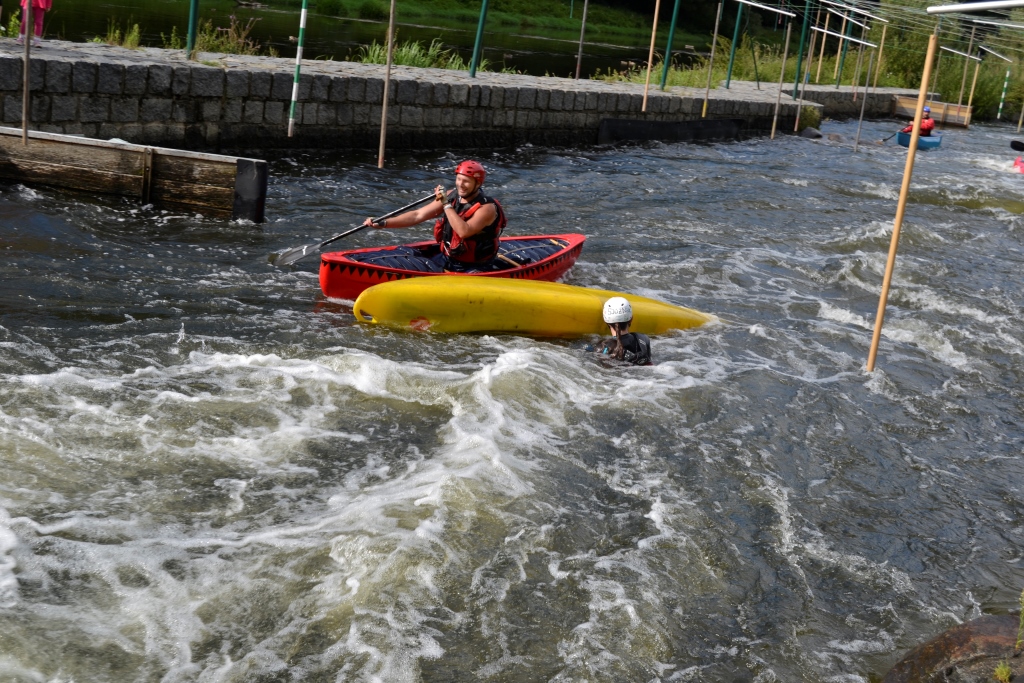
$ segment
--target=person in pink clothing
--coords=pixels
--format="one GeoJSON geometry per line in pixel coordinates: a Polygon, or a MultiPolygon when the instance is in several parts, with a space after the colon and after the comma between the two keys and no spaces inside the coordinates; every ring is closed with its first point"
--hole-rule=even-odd
{"type": "MultiPolygon", "coordinates": [[[[43,25],[44,13],[52,7],[52,0],[31,0],[32,4],[32,9],[34,29],[33,34],[35,36],[33,45],[39,46],[43,25]]],[[[26,35],[26,24],[25,20],[27,0],[21,0],[22,14],[22,18],[20,34],[17,40],[19,44],[23,43],[26,35]]]]}

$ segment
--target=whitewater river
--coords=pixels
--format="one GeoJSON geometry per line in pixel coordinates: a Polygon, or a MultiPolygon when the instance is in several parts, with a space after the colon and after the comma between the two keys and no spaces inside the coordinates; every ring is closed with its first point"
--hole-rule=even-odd
{"type": "MultiPolygon", "coordinates": [[[[919,154],[876,373],[864,372],[905,158],[902,148],[874,143],[896,129],[896,122],[866,123],[860,152],[852,153],[856,123],[825,123],[842,141],[777,140],[557,150],[528,147],[483,156],[491,190],[508,208],[511,234],[583,231],[589,239],[567,282],[643,294],[718,315],[720,322],[653,339],[654,368],[616,367],[587,356],[581,341],[395,333],[354,323],[349,303],[322,298],[314,258],[282,271],[268,264],[269,254],[326,237],[429,193],[460,158],[435,152],[397,158],[381,173],[370,156],[295,155],[273,159],[267,224],[257,226],[139,208],[130,202],[6,184],[0,191],[0,680],[18,683],[356,681],[877,681],[910,647],[965,619],[1015,611],[1024,582],[1024,408],[1023,177],[1012,170],[1011,127],[952,130],[939,152],[919,154]]],[[[353,248],[425,238],[423,230],[359,232],[343,242],[353,248]]]]}

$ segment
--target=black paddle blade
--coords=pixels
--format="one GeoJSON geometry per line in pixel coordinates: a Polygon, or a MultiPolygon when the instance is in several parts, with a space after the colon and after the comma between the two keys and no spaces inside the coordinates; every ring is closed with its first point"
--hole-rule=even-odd
{"type": "Polygon", "coordinates": [[[1024,142],[1016,140],[1012,140],[1010,143],[1011,148],[1016,151],[1024,152],[1024,142]]]}
{"type": "Polygon", "coordinates": [[[272,264],[277,267],[290,265],[310,255],[319,253],[320,243],[305,245],[289,249],[279,255],[273,259],[272,264]]]}

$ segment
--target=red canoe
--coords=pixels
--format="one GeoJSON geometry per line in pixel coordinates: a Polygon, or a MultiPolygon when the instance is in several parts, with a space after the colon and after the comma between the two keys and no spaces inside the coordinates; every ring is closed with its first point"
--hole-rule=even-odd
{"type": "MultiPolygon", "coordinates": [[[[435,241],[380,248],[378,247],[322,253],[319,273],[321,289],[327,297],[354,300],[364,290],[379,283],[415,277],[448,274],[430,260],[440,249],[435,241]]],[[[581,251],[586,237],[581,234],[571,234],[503,237],[495,263],[502,269],[483,272],[465,273],[477,276],[555,281],[564,275],[575,262],[581,251]]]]}

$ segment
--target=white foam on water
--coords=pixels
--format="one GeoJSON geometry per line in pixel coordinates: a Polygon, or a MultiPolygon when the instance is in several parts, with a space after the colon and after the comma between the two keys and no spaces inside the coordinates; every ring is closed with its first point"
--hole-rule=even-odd
{"type": "Polygon", "coordinates": [[[18,561],[12,556],[18,545],[18,539],[10,528],[10,516],[4,508],[0,507],[0,608],[9,608],[14,606],[18,599],[18,586],[15,571],[18,561]]]}

